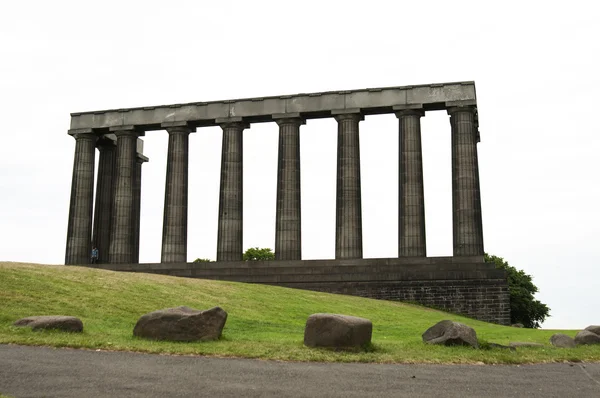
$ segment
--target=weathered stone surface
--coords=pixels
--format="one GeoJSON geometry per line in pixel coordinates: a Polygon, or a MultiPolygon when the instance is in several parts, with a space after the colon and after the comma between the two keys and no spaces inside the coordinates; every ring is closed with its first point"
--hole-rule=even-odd
{"type": "Polygon", "coordinates": [[[220,338],[224,326],[227,318],[227,313],[219,307],[215,307],[211,309],[203,311],[198,310],[185,306],[178,307],[159,310],[143,315],[138,321],[134,328],[133,334],[135,336],[158,340],[184,341],[213,340],[220,338]]]}
{"type": "Polygon", "coordinates": [[[588,330],[583,330],[579,332],[578,332],[574,340],[577,345],[598,344],[600,344],[600,336],[588,330]]]}
{"type": "Polygon", "coordinates": [[[561,333],[557,333],[553,335],[552,335],[550,339],[550,343],[554,346],[562,348],[574,348],[576,345],[575,340],[571,337],[567,335],[561,333]]]}
{"type": "Polygon", "coordinates": [[[363,346],[371,341],[372,333],[372,322],[367,319],[351,316],[335,314],[321,313],[316,314],[312,314],[307,320],[305,328],[304,340],[304,344],[309,347],[323,347],[342,348],[359,347],[363,346]]]}
{"type": "Polygon", "coordinates": [[[544,347],[544,344],[531,342],[510,342],[509,345],[511,347],[544,347]]]}
{"type": "Polygon", "coordinates": [[[450,346],[453,345],[464,345],[478,348],[479,346],[475,330],[467,325],[461,323],[448,320],[443,320],[426,330],[422,336],[423,341],[430,344],[437,344],[450,346]]]}
{"type": "Polygon", "coordinates": [[[504,349],[512,351],[516,351],[516,347],[512,346],[507,346],[495,343],[488,343],[489,347],[489,348],[493,348],[504,349]]]}
{"type": "Polygon", "coordinates": [[[589,331],[598,335],[600,335],[600,325],[591,325],[587,327],[583,330],[589,331]]]}
{"type": "Polygon", "coordinates": [[[521,323],[517,323],[510,325],[513,327],[520,328],[524,328],[524,325],[521,323]]]}
{"type": "Polygon", "coordinates": [[[33,316],[20,319],[13,323],[14,326],[25,327],[25,326],[29,327],[33,330],[43,330],[52,329],[70,332],[83,332],[83,324],[81,320],[75,317],[71,316],[55,315],[57,316],[33,316]]]}

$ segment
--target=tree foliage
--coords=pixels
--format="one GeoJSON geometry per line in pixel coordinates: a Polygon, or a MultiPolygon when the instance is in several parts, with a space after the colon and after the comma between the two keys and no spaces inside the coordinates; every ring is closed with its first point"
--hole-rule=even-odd
{"type": "Polygon", "coordinates": [[[204,258],[198,258],[193,261],[195,263],[209,262],[212,262],[212,260],[204,258]]]}
{"type": "Polygon", "coordinates": [[[243,256],[243,261],[269,260],[275,260],[275,255],[270,248],[260,248],[256,247],[247,249],[243,256]]]}
{"type": "Polygon", "coordinates": [[[541,324],[549,315],[550,309],[544,304],[534,298],[534,294],[538,292],[538,288],[532,283],[532,277],[523,271],[511,266],[501,257],[490,255],[486,253],[484,257],[486,262],[494,263],[496,268],[505,270],[507,272],[510,298],[511,324],[520,323],[529,328],[539,328],[541,324]]]}

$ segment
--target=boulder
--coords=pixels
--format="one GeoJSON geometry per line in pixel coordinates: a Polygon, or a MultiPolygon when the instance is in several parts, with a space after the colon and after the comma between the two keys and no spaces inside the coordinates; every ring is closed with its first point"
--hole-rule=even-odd
{"type": "Polygon", "coordinates": [[[46,330],[51,329],[69,332],[83,332],[83,324],[81,320],[72,316],[54,315],[52,316],[33,316],[20,319],[13,323],[14,326],[23,327],[29,327],[33,330],[46,330]]]}
{"type": "Polygon", "coordinates": [[[511,347],[516,347],[514,348],[521,347],[544,347],[544,344],[532,342],[510,342],[509,345],[511,347]]]}
{"type": "Polygon", "coordinates": [[[322,313],[317,313],[309,316],[306,323],[304,337],[304,344],[309,347],[351,348],[354,347],[361,347],[371,342],[372,332],[372,322],[367,319],[346,315],[322,313]]]}
{"type": "Polygon", "coordinates": [[[521,323],[517,323],[510,325],[513,327],[520,328],[524,328],[524,325],[521,323]]]}
{"type": "Polygon", "coordinates": [[[511,346],[507,346],[495,343],[488,343],[488,347],[491,349],[495,348],[508,350],[512,351],[516,351],[516,347],[511,346]]]}
{"type": "Polygon", "coordinates": [[[464,324],[448,320],[443,320],[426,330],[422,335],[423,341],[430,344],[437,344],[450,346],[455,345],[463,345],[478,348],[478,340],[474,329],[464,324]]]}
{"type": "Polygon", "coordinates": [[[583,330],[586,330],[598,335],[600,335],[600,325],[592,325],[587,327],[583,330]]]}
{"type": "Polygon", "coordinates": [[[590,331],[586,330],[581,330],[583,331],[578,332],[574,340],[577,345],[600,344],[600,336],[590,331]]]}
{"type": "Polygon", "coordinates": [[[215,307],[211,309],[203,311],[190,308],[186,306],[159,310],[143,315],[137,322],[133,331],[134,336],[157,340],[186,341],[203,341],[219,339],[227,318],[227,313],[219,307],[215,307]]]}
{"type": "Polygon", "coordinates": [[[552,335],[550,339],[550,342],[553,346],[563,348],[574,348],[576,345],[575,340],[571,337],[567,335],[561,333],[557,333],[553,335],[552,335]]]}

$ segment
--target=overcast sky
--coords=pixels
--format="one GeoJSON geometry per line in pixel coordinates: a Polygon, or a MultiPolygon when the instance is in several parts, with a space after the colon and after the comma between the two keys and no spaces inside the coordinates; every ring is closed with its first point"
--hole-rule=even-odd
{"type": "MultiPolygon", "coordinates": [[[[545,328],[578,328],[600,323],[597,307],[600,270],[599,104],[600,82],[600,23],[592,1],[338,1],[105,1],[95,3],[80,1],[4,1],[0,11],[0,194],[0,260],[62,264],[64,255],[75,140],[67,135],[71,112],[300,93],[475,80],[478,99],[481,140],[478,144],[485,251],[506,258],[510,264],[531,274],[540,291],[537,297],[552,308],[545,328]]],[[[397,257],[398,123],[394,115],[369,116],[360,124],[364,257],[397,257]]],[[[334,258],[335,245],[336,122],[332,119],[310,120],[301,129],[303,259],[334,258]]],[[[244,247],[274,247],[277,144],[278,128],[275,123],[255,124],[244,132],[244,247]]],[[[216,257],[221,129],[215,127],[199,129],[190,139],[190,167],[188,260],[216,257]]],[[[448,116],[441,112],[430,112],[422,119],[428,256],[452,255],[450,132],[448,116]]],[[[160,262],[167,142],[166,131],[150,131],[145,138],[145,153],[150,159],[143,169],[140,262],[160,262]]]]}

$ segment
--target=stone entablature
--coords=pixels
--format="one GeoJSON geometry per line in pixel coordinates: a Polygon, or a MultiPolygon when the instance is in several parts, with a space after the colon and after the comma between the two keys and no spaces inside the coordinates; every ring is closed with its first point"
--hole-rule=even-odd
{"type": "Polygon", "coordinates": [[[395,113],[394,106],[417,106],[425,110],[440,110],[459,105],[476,105],[475,83],[471,81],[462,82],[339,91],[335,91],[266,97],[166,105],[71,113],[71,129],[104,129],[121,126],[134,126],[145,131],[163,129],[161,123],[186,122],[193,127],[211,126],[220,125],[218,119],[239,117],[250,123],[274,121],[274,115],[300,113],[304,119],[332,117],[332,111],[345,110],[355,110],[365,115],[395,113]]]}

